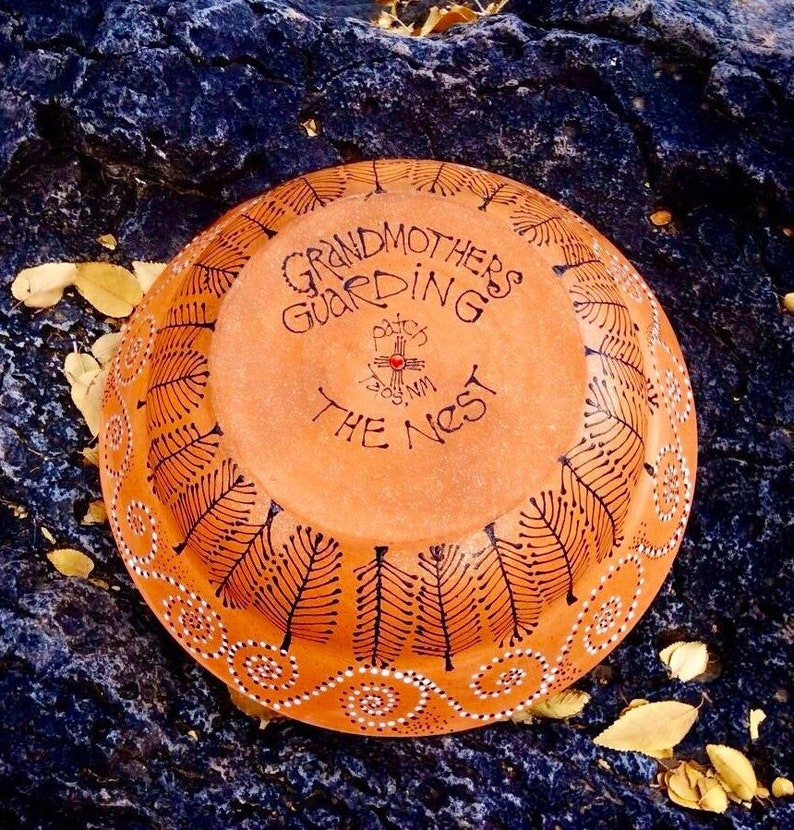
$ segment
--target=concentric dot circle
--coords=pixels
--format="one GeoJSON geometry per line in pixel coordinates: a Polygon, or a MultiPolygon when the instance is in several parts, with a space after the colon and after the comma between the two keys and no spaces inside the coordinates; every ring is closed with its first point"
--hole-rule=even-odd
{"type": "Polygon", "coordinates": [[[172,594],[163,600],[163,618],[175,636],[189,651],[206,659],[217,658],[227,651],[227,641],[225,628],[220,617],[206,602],[193,592],[188,592],[182,589],[178,593],[172,594]]]}
{"type": "Polygon", "coordinates": [[[299,677],[298,661],[294,656],[267,642],[247,640],[237,642],[229,648],[227,656],[228,669],[235,685],[239,690],[261,701],[269,700],[273,693],[282,693],[295,686],[299,677]]]}
{"type": "Polygon", "coordinates": [[[546,673],[549,667],[545,657],[539,652],[531,650],[514,649],[492,659],[491,663],[480,665],[478,671],[472,674],[469,687],[477,698],[484,700],[503,697],[512,694],[521,687],[532,689],[536,687],[539,681],[546,673]],[[539,670],[539,678],[531,677],[528,669],[534,662],[539,670]]]}
{"type": "Polygon", "coordinates": [[[626,633],[635,616],[639,598],[645,581],[643,564],[637,554],[631,554],[618,560],[614,565],[610,565],[607,571],[601,578],[598,586],[592,590],[590,596],[583,604],[581,622],[577,622],[576,627],[581,625],[584,649],[591,655],[609,649],[626,633]],[[624,588],[620,593],[612,587],[618,582],[618,575],[623,574],[629,566],[635,569],[633,594],[631,600],[627,602],[625,598],[627,592],[624,588]]]}
{"type": "Polygon", "coordinates": [[[672,445],[667,445],[661,449],[655,469],[656,473],[653,494],[653,502],[656,513],[660,521],[667,522],[671,521],[675,515],[682,501],[682,486],[683,472],[678,454],[672,445]]]}
{"type": "Polygon", "coordinates": [[[429,699],[429,691],[406,682],[394,681],[365,680],[349,685],[340,695],[339,701],[345,714],[352,723],[364,728],[390,729],[419,717],[426,707],[429,699]]]}
{"type": "Polygon", "coordinates": [[[152,354],[157,327],[156,321],[153,315],[149,314],[144,317],[135,319],[135,330],[127,333],[112,364],[113,376],[119,386],[124,387],[132,383],[142,372],[152,354]]]}

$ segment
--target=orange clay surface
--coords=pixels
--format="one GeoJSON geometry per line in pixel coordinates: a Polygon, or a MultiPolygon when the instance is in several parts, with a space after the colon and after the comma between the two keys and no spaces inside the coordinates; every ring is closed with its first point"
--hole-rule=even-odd
{"type": "Polygon", "coordinates": [[[484,171],[437,161],[385,160],[323,170],[292,180],[234,209],[182,250],[148,294],[126,330],[106,388],[100,441],[103,488],[119,550],[142,594],[177,641],[213,673],[259,702],[300,720],[353,733],[399,736],[448,733],[508,717],[567,686],[595,665],[625,636],[655,595],[681,542],[692,500],[696,449],[695,418],[686,367],[668,321],[646,284],[612,245],[574,214],[523,184],[484,171]]]}

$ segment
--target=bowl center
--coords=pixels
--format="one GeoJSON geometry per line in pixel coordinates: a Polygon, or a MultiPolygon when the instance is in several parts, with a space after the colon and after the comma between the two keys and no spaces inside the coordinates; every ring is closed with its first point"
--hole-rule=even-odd
{"type": "Polygon", "coordinates": [[[237,461],[271,498],[309,524],[337,536],[379,544],[417,543],[461,536],[486,526],[542,486],[582,426],[586,362],[582,340],[569,300],[542,249],[530,246],[501,221],[472,207],[415,194],[385,193],[339,200],[310,215],[296,218],[256,253],[241,272],[222,307],[210,353],[212,404],[237,461]]]}

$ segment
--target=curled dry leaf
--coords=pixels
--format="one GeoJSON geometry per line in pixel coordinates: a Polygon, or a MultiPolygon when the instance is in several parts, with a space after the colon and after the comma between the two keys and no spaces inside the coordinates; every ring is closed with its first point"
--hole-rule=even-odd
{"type": "Polygon", "coordinates": [[[706,745],[706,751],[713,766],[728,792],[734,794],[739,800],[746,801],[752,799],[756,792],[757,786],[756,775],[750,762],[743,753],[733,748],[722,745],[706,745]]]}
{"type": "Polygon", "coordinates": [[[132,267],[133,273],[143,292],[147,292],[167,266],[167,263],[158,262],[136,261],[132,261],[132,267]]]}
{"type": "Polygon", "coordinates": [[[81,451],[84,461],[89,465],[99,467],[99,449],[97,445],[93,447],[86,447],[81,451]]]}
{"type": "Polygon", "coordinates": [[[246,715],[259,719],[260,723],[260,729],[264,729],[275,716],[274,712],[263,705],[255,701],[235,688],[230,686],[229,689],[230,699],[235,706],[246,715]]]}
{"type": "Polygon", "coordinates": [[[93,525],[102,524],[107,521],[107,511],[104,503],[101,499],[97,499],[90,502],[81,522],[84,525],[93,525]]]}
{"type": "Polygon", "coordinates": [[[458,4],[454,4],[441,8],[434,6],[429,9],[428,16],[418,32],[418,37],[423,37],[433,33],[440,33],[454,25],[461,23],[468,23],[478,19],[479,15],[474,9],[458,4]]]}
{"type": "Polygon", "coordinates": [[[94,563],[87,555],[76,549],[64,548],[47,553],[47,557],[54,567],[62,574],[69,577],[87,578],[94,569],[94,563]]]}
{"type": "Polygon", "coordinates": [[[659,657],[668,669],[671,677],[683,681],[692,680],[705,672],[708,664],[709,657],[706,645],[701,642],[693,642],[679,641],[660,651],[659,657]]]}
{"type": "Polygon", "coordinates": [[[101,401],[108,369],[98,368],[84,373],[71,385],[71,398],[83,416],[91,432],[95,437],[99,433],[101,401]]]}
{"type": "Polygon", "coordinates": [[[103,234],[96,238],[96,242],[106,248],[110,250],[116,250],[118,243],[116,237],[110,233],[106,233],[108,234],[103,234]]]}
{"type": "Polygon", "coordinates": [[[143,290],[131,272],[120,266],[104,262],[77,263],[74,284],[79,293],[100,312],[110,317],[121,318],[129,315],[142,298],[143,290]]]}
{"type": "Polygon", "coordinates": [[[758,739],[759,735],[759,726],[767,717],[763,709],[751,709],[749,712],[749,731],[751,740],[754,741],[758,739]]]}
{"type": "Polygon", "coordinates": [[[565,719],[580,714],[591,698],[590,694],[578,690],[570,689],[551,696],[542,702],[530,708],[527,712],[534,716],[552,719],[565,719]]]}
{"type": "Polygon", "coordinates": [[[308,137],[316,137],[319,131],[318,126],[316,119],[312,118],[309,118],[301,122],[301,126],[305,132],[308,137]]]}
{"type": "Polygon", "coordinates": [[[29,307],[38,308],[45,308],[53,306],[62,298],[64,290],[73,284],[76,274],[76,267],[74,263],[55,262],[24,269],[16,276],[11,286],[11,291],[14,298],[29,307]]]}
{"type": "Polygon", "coordinates": [[[673,769],[662,773],[658,777],[659,784],[664,788],[672,802],[685,808],[721,813],[727,809],[728,800],[725,792],[711,770],[703,767],[694,761],[685,761],[673,769]]]}
{"type": "Polygon", "coordinates": [[[727,794],[717,779],[704,777],[698,783],[698,789],[701,794],[701,797],[698,803],[699,808],[706,811],[718,813],[723,813],[727,810],[728,804],[727,794]]]}
{"type": "Polygon", "coordinates": [[[676,701],[661,701],[632,707],[622,713],[618,720],[601,732],[593,741],[597,745],[616,750],[640,752],[654,758],[671,757],[673,748],[685,737],[697,719],[698,711],[696,707],[676,701]]]}
{"type": "Polygon", "coordinates": [[[672,221],[672,215],[670,211],[665,209],[661,209],[651,214],[649,218],[652,224],[657,227],[663,227],[669,225],[672,221]]]}
{"type": "Polygon", "coordinates": [[[64,360],[63,371],[70,385],[74,385],[83,374],[100,369],[99,363],[92,355],[75,351],[68,354],[64,360]]]}
{"type": "Polygon", "coordinates": [[[771,792],[776,797],[789,797],[794,795],[794,783],[790,780],[784,777],[776,777],[771,784],[771,792]]]}
{"type": "Polygon", "coordinates": [[[118,349],[122,338],[121,332],[110,332],[100,336],[91,347],[91,351],[99,366],[103,368],[110,362],[118,349]]]}

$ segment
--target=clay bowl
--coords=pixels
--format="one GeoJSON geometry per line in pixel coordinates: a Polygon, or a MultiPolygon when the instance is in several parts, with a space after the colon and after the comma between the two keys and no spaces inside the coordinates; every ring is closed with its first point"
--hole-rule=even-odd
{"type": "Polygon", "coordinates": [[[565,688],[605,657],[629,631],[655,595],[679,547],[691,505],[696,461],[696,431],[690,384],[678,344],[658,301],[625,258],[593,228],[561,205],[516,181],[469,167],[426,160],[383,160],[321,170],[290,181],[230,211],[175,257],[132,318],[112,368],[104,400],[100,447],[102,483],[116,542],[138,588],[167,629],[203,666],[256,701],[302,721],[359,734],[402,736],[454,732],[508,717],[565,688]]]}

